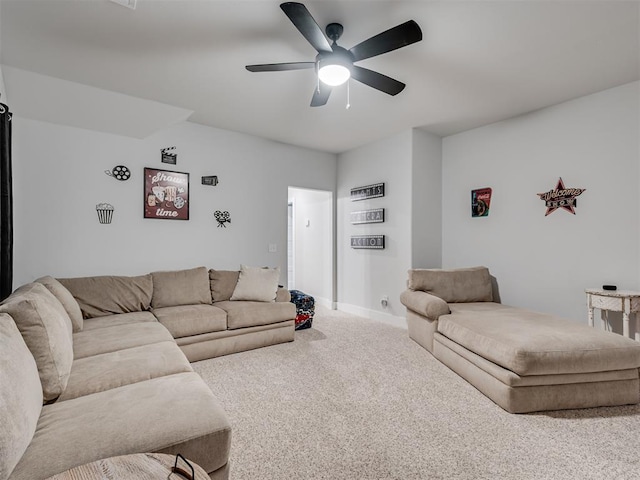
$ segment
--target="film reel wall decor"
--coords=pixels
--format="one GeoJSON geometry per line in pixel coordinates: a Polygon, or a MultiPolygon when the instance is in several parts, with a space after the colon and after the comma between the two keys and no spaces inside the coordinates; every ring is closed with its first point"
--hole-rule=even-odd
{"type": "Polygon", "coordinates": [[[105,170],[105,174],[117,180],[124,181],[128,180],[131,176],[131,172],[128,167],[123,165],[119,165],[110,170],[105,170]]]}

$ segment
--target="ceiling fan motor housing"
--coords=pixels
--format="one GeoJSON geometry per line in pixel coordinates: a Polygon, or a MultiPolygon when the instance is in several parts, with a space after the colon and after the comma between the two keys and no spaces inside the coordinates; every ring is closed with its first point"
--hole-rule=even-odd
{"type": "Polygon", "coordinates": [[[340,65],[345,67],[351,71],[354,60],[353,54],[344,48],[334,44],[332,47],[334,52],[321,52],[315,57],[318,71],[322,66],[331,64],[332,65],[340,65]]]}

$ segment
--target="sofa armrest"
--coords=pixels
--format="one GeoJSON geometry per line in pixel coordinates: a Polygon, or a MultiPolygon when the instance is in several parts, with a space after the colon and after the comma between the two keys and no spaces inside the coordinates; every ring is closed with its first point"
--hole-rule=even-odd
{"type": "Polygon", "coordinates": [[[437,320],[441,315],[445,315],[451,313],[448,305],[445,301],[438,297],[422,291],[406,290],[400,296],[401,303],[411,310],[432,320],[437,320]]]}
{"type": "Polygon", "coordinates": [[[278,302],[290,302],[291,298],[290,292],[286,288],[280,287],[278,287],[278,288],[275,301],[278,302]]]}

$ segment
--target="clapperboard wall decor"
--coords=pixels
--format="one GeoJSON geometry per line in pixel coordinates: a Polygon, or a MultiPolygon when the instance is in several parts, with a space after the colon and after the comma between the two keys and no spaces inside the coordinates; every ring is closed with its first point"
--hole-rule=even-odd
{"type": "Polygon", "coordinates": [[[384,197],[385,193],[385,183],[379,183],[371,185],[359,187],[351,189],[351,201],[357,201],[372,198],[384,197]]]}
{"type": "Polygon", "coordinates": [[[357,211],[351,212],[351,224],[383,223],[385,220],[385,208],[378,208],[369,210],[357,211]]]}
{"type": "Polygon", "coordinates": [[[351,236],[351,248],[358,249],[385,249],[385,235],[358,235],[356,236],[351,236]]]}
{"type": "Polygon", "coordinates": [[[161,162],[164,163],[175,165],[177,164],[177,155],[176,148],[174,145],[173,147],[169,147],[167,148],[161,149],[161,162]]]}

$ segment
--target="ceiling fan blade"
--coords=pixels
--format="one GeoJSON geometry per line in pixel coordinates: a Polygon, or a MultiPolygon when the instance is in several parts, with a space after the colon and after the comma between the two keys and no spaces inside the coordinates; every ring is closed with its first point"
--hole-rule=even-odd
{"type": "Polygon", "coordinates": [[[324,34],[317,23],[303,4],[295,2],[286,2],[279,5],[294,25],[307,40],[319,53],[328,52],[332,52],[331,46],[324,34]]]}
{"type": "Polygon", "coordinates": [[[313,96],[311,102],[310,106],[315,107],[322,106],[326,104],[330,95],[331,91],[332,90],[330,86],[324,85],[321,81],[318,87],[315,88],[313,96]]]}
{"type": "Polygon", "coordinates": [[[253,72],[283,71],[294,70],[307,69],[315,67],[315,62],[291,62],[289,63],[263,64],[252,65],[248,65],[245,67],[248,71],[253,72]]]}
{"type": "Polygon", "coordinates": [[[398,94],[405,88],[405,84],[380,73],[358,66],[353,66],[351,74],[354,79],[371,87],[393,96],[398,94]]]}
{"type": "Polygon", "coordinates": [[[360,43],[349,50],[354,55],[354,61],[358,61],[392,51],[399,48],[415,43],[422,40],[422,31],[415,21],[411,20],[383,32],[360,43]]]}

